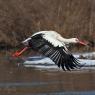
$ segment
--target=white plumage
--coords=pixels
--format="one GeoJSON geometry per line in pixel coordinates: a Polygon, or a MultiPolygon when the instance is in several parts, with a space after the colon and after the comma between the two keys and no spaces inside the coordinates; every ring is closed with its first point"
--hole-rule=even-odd
{"type": "Polygon", "coordinates": [[[65,44],[70,43],[80,43],[85,45],[86,44],[80,41],[76,38],[66,39],[61,36],[61,35],[54,31],[41,31],[36,33],[35,33],[31,36],[22,42],[22,43],[28,47],[28,46],[35,51],[37,51],[41,53],[47,57],[48,57],[54,62],[55,62],[56,65],[58,65],[58,67],[62,67],[63,70],[67,70],[65,69],[69,70],[73,69],[79,66],[80,66],[79,63],[79,62],[68,50],[65,44]]]}

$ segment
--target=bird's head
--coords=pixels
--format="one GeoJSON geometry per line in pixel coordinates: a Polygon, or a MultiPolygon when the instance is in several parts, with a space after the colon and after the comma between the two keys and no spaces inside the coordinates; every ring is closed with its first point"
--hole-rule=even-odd
{"type": "Polygon", "coordinates": [[[83,45],[85,45],[86,47],[87,43],[83,41],[82,41],[77,38],[71,38],[71,39],[73,43],[77,43],[83,45]]]}

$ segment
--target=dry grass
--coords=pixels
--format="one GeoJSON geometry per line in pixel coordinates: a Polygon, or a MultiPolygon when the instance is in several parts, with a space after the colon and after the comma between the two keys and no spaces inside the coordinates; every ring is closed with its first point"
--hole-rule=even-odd
{"type": "Polygon", "coordinates": [[[17,0],[0,0],[0,42],[5,42],[14,46],[24,39],[29,36],[33,33],[37,31],[44,30],[53,30],[57,31],[63,35],[63,37],[68,37],[66,38],[73,37],[78,37],[83,39],[87,39],[87,40],[91,39],[93,40],[95,36],[94,37],[95,32],[94,34],[95,26],[94,28],[95,22],[95,10],[94,12],[95,6],[95,0],[17,0]]]}

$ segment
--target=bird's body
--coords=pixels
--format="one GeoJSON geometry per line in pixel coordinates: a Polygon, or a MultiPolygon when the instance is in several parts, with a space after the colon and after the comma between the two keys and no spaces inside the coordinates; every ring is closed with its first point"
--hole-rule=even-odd
{"type": "Polygon", "coordinates": [[[70,70],[75,68],[79,66],[80,63],[79,62],[68,50],[65,45],[65,43],[78,43],[78,39],[74,38],[70,39],[66,39],[61,36],[61,35],[54,31],[42,31],[35,33],[31,36],[22,42],[24,44],[27,46],[31,47],[32,49],[41,53],[47,57],[48,57],[54,62],[55,62],[56,65],[58,65],[58,67],[62,67],[63,70],[70,70]]]}

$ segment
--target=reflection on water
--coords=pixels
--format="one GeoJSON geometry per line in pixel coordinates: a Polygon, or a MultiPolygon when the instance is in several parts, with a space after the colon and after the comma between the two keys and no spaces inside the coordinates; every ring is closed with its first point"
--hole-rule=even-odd
{"type": "Polygon", "coordinates": [[[0,94],[4,94],[19,95],[93,95],[95,94],[94,90],[95,92],[95,72],[94,68],[93,70],[90,69],[85,71],[85,70],[81,72],[82,71],[78,71],[66,72],[58,69],[56,70],[40,70],[32,68],[26,68],[22,66],[17,67],[19,66],[14,61],[10,60],[1,60],[0,65],[0,94]]]}

